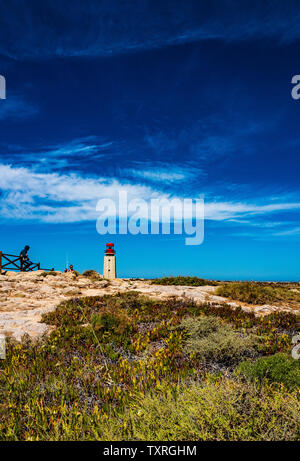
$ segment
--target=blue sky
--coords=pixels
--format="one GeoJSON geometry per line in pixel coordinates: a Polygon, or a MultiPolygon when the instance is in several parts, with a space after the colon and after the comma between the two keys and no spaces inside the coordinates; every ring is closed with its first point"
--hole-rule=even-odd
{"type": "Polygon", "coordinates": [[[111,1],[0,1],[0,74],[6,77],[7,98],[0,101],[0,226],[1,250],[17,254],[25,244],[31,245],[31,257],[46,267],[64,268],[67,255],[70,262],[81,271],[92,267],[102,272],[103,250],[107,241],[112,240],[116,245],[119,276],[195,275],[219,279],[300,280],[300,198],[299,189],[300,101],[291,98],[291,76],[300,74],[299,59],[300,37],[300,4],[292,1],[211,1],[111,1]],[[205,196],[205,236],[202,246],[186,246],[184,235],[132,235],[101,236],[96,231],[96,202],[103,197],[115,197],[118,191],[128,189],[131,197],[148,200],[153,196],[193,198],[205,196]]]}

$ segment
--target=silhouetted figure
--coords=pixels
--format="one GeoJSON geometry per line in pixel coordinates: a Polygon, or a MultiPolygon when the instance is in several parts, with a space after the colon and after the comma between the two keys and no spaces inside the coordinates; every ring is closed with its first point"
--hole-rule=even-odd
{"type": "Polygon", "coordinates": [[[21,250],[20,254],[22,265],[24,271],[25,268],[25,270],[33,263],[29,260],[28,253],[28,252],[30,248],[27,244],[22,251],[21,250]]]}

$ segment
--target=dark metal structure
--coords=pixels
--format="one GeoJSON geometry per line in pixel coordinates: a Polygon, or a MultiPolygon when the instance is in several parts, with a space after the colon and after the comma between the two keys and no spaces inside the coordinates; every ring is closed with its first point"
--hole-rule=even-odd
{"type": "MultiPolygon", "coordinates": [[[[40,265],[40,263],[37,263],[29,262],[29,264],[21,257],[16,255],[6,254],[1,251],[0,252],[0,274],[4,269],[4,271],[11,270],[15,271],[28,272],[41,269],[40,265]]],[[[46,271],[50,271],[54,270],[53,268],[51,269],[42,269],[42,270],[46,271]]]]}

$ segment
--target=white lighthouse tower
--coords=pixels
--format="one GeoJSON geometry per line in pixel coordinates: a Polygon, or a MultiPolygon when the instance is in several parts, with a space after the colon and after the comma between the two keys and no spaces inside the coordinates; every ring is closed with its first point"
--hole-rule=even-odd
{"type": "Polygon", "coordinates": [[[116,278],[116,258],[115,254],[114,245],[113,243],[107,243],[106,245],[106,249],[104,257],[103,276],[105,278],[109,280],[112,280],[116,278]]]}

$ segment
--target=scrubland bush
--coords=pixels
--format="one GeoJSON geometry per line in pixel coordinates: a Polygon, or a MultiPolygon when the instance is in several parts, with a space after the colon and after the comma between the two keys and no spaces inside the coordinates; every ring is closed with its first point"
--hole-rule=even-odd
{"type": "MultiPolygon", "coordinates": [[[[195,441],[289,441],[300,440],[300,401],[295,393],[286,394],[278,389],[276,390],[266,386],[258,388],[250,383],[246,384],[239,381],[226,378],[216,380],[212,377],[208,377],[205,381],[189,385],[181,385],[177,389],[164,387],[162,392],[149,394],[130,407],[118,418],[114,418],[110,423],[109,429],[112,440],[195,441]]],[[[108,436],[106,427],[104,437],[108,436]]]]}
{"type": "Polygon", "coordinates": [[[152,281],[152,284],[165,285],[172,285],[193,286],[208,286],[206,285],[217,286],[218,282],[201,278],[196,277],[184,276],[177,276],[175,277],[163,277],[152,281]]]}
{"type": "Polygon", "coordinates": [[[237,282],[235,283],[229,283],[219,286],[216,291],[216,294],[220,296],[229,297],[232,299],[242,301],[251,304],[262,304],[275,301],[276,297],[274,289],[270,287],[261,286],[253,282],[237,282]]]}
{"type": "Polygon", "coordinates": [[[95,331],[109,332],[118,335],[130,334],[134,329],[132,322],[130,318],[127,313],[121,310],[115,311],[110,310],[112,309],[105,309],[104,311],[98,314],[92,314],[91,319],[91,324],[95,331]]]}
{"type": "Polygon", "coordinates": [[[101,278],[99,274],[96,270],[87,270],[83,272],[82,275],[89,278],[93,280],[100,280],[101,278]]]}
{"type": "Polygon", "coordinates": [[[180,326],[185,329],[187,337],[184,349],[186,353],[196,355],[200,360],[207,361],[214,361],[229,365],[235,363],[243,357],[255,354],[255,340],[253,335],[243,335],[239,332],[234,330],[232,326],[215,317],[206,317],[194,318],[190,317],[184,319],[180,326]]]}
{"type": "Polygon", "coordinates": [[[295,360],[289,355],[281,353],[278,353],[272,356],[260,358],[254,362],[248,361],[241,363],[237,369],[237,373],[240,373],[253,380],[260,382],[267,381],[270,383],[281,383],[285,385],[288,390],[300,390],[300,360],[295,360]]]}
{"type": "Polygon", "coordinates": [[[219,286],[216,291],[216,294],[220,296],[228,297],[234,300],[237,300],[251,304],[262,304],[283,301],[295,301],[300,302],[300,293],[289,287],[276,286],[272,285],[268,286],[264,284],[256,282],[231,282],[219,286]]]}

